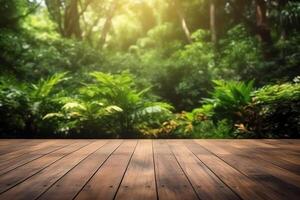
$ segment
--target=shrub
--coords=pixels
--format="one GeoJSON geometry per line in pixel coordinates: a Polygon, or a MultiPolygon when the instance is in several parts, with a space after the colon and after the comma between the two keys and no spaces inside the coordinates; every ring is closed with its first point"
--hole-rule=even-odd
{"type": "Polygon", "coordinates": [[[221,120],[215,123],[204,115],[199,113],[191,112],[186,112],[182,112],[174,115],[169,120],[162,123],[161,127],[155,129],[151,129],[148,131],[157,137],[162,138],[233,138],[232,131],[232,125],[226,120],[221,120]]]}
{"type": "Polygon", "coordinates": [[[253,93],[253,104],[252,111],[259,111],[259,123],[252,127],[253,131],[260,137],[287,137],[300,138],[300,83],[285,83],[283,84],[273,85],[269,85],[265,86],[258,90],[253,93]]]}
{"type": "Polygon", "coordinates": [[[244,25],[239,24],[234,27],[227,32],[227,37],[220,41],[220,53],[219,55],[217,73],[220,77],[230,79],[233,77],[238,80],[250,80],[254,78],[252,77],[258,78],[262,75],[259,73],[262,67],[262,63],[263,59],[260,44],[256,38],[252,36],[244,25]]]}
{"type": "Polygon", "coordinates": [[[54,113],[49,113],[42,118],[45,120],[47,120],[55,118],[57,123],[57,132],[66,135],[64,136],[70,135],[73,137],[117,137],[114,133],[106,129],[109,128],[110,121],[108,120],[110,115],[112,115],[117,112],[122,112],[122,109],[116,106],[107,106],[103,103],[95,100],[87,101],[81,98],[63,97],[58,100],[62,105],[60,112],[54,113]]]}
{"type": "Polygon", "coordinates": [[[204,107],[201,109],[205,109],[206,105],[206,111],[210,113],[210,114],[214,120],[228,119],[234,122],[241,120],[244,114],[244,107],[248,105],[251,101],[251,93],[253,89],[253,80],[247,83],[235,81],[214,81],[215,85],[214,90],[212,93],[212,97],[208,99],[204,99],[204,107]],[[215,113],[212,116],[211,112],[215,113]]]}
{"type": "Polygon", "coordinates": [[[75,133],[80,134],[81,137],[120,137],[124,138],[137,137],[141,134],[146,134],[145,129],[150,126],[158,126],[162,118],[171,112],[172,106],[166,103],[153,101],[151,97],[148,93],[150,89],[138,90],[132,75],[126,72],[119,74],[108,74],[100,72],[93,72],[89,74],[93,79],[93,83],[84,84],[84,86],[79,89],[74,97],[63,97],[58,100],[62,105],[60,112],[47,114],[43,119],[51,119],[54,117],[60,119],[60,131],[67,133],[75,133]]]}
{"type": "Polygon", "coordinates": [[[42,78],[45,78],[55,73],[59,72],[68,71],[80,78],[87,71],[99,69],[104,61],[102,53],[92,48],[83,42],[48,36],[44,38],[39,38],[35,35],[34,31],[30,32],[15,32],[3,29],[0,32],[0,45],[3,49],[0,53],[0,59],[1,75],[12,74],[20,80],[27,80],[28,82],[37,81],[42,78]]]}
{"type": "Polygon", "coordinates": [[[0,114],[1,112],[0,121],[0,135],[8,137],[11,135],[15,135],[16,134],[25,128],[25,123],[24,118],[29,110],[29,102],[25,92],[22,90],[22,86],[9,78],[5,78],[1,77],[0,82],[0,114]]]}
{"type": "Polygon", "coordinates": [[[230,122],[227,121],[229,120],[224,119],[214,123],[213,121],[209,120],[204,121],[195,126],[194,130],[191,136],[191,138],[230,138],[234,137],[233,135],[232,126],[230,122]]]}
{"type": "Polygon", "coordinates": [[[0,105],[1,113],[5,113],[1,117],[1,126],[0,133],[4,134],[9,133],[12,135],[15,134],[19,135],[23,137],[31,137],[35,135],[36,137],[41,137],[41,135],[36,135],[37,133],[42,133],[46,135],[53,132],[54,128],[52,123],[45,123],[42,119],[45,114],[58,108],[58,104],[54,100],[60,93],[56,91],[56,86],[60,83],[66,79],[66,73],[57,73],[47,79],[42,79],[36,84],[27,84],[19,83],[11,79],[2,79],[0,89],[0,105]]]}

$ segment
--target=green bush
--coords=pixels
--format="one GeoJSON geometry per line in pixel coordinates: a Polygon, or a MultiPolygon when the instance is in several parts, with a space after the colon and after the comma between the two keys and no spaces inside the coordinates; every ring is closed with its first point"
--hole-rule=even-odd
{"type": "Polygon", "coordinates": [[[235,81],[222,81],[214,81],[215,85],[211,98],[204,99],[204,106],[208,107],[207,112],[211,115],[210,111],[214,113],[212,117],[214,120],[227,119],[235,122],[239,120],[243,117],[244,113],[244,107],[248,105],[251,101],[251,93],[253,90],[253,80],[247,83],[235,81]]]}
{"type": "Polygon", "coordinates": [[[247,29],[244,25],[239,24],[231,29],[227,33],[227,37],[220,41],[220,52],[218,56],[218,61],[217,65],[218,67],[216,73],[224,79],[232,79],[233,76],[237,80],[243,80],[247,81],[255,78],[259,79],[262,74],[259,74],[264,66],[262,64],[263,59],[260,45],[257,39],[251,35],[247,29]]]}
{"type": "Polygon", "coordinates": [[[93,78],[92,83],[85,83],[76,93],[73,97],[62,97],[57,100],[62,104],[61,111],[56,113],[48,113],[44,118],[45,120],[49,119],[58,118],[59,130],[65,133],[76,134],[81,137],[120,137],[124,138],[139,137],[139,134],[146,134],[142,130],[150,126],[157,126],[164,117],[171,113],[172,106],[168,104],[154,101],[148,93],[150,89],[138,90],[132,75],[126,72],[119,74],[107,74],[100,72],[93,72],[89,74],[93,78]]]}
{"type": "Polygon", "coordinates": [[[22,131],[25,127],[25,123],[24,118],[29,110],[28,99],[25,92],[23,90],[21,85],[18,85],[8,77],[1,77],[0,82],[0,114],[1,112],[0,121],[0,134],[3,136],[7,136],[14,135],[22,131]]]}
{"type": "Polygon", "coordinates": [[[0,45],[3,49],[0,53],[0,64],[1,70],[0,74],[4,76],[8,74],[15,76],[18,80],[22,80],[30,82],[37,81],[42,78],[45,78],[59,72],[68,71],[72,74],[83,79],[84,74],[88,71],[99,69],[105,61],[103,57],[103,53],[89,47],[85,42],[75,41],[68,39],[55,38],[50,37],[42,38],[37,38],[33,33],[23,32],[17,33],[10,30],[0,29],[0,45]]]}
{"type": "Polygon", "coordinates": [[[166,121],[162,123],[160,127],[152,129],[148,129],[148,132],[156,137],[161,138],[230,138],[234,137],[232,129],[232,125],[226,120],[221,120],[215,123],[210,119],[206,116],[201,113],[196,112],[183,112],[175,114],[166,121]]]}
{"type": "Polygon", "coordinates": [[[18,83],[11,78],[9,79],[2,79],[0,87],[0,107],[2,115],[0,121],[1,125],[0,134],[5,135],[9,137],[15,134],[24,137],[30,137],[34,136],[38,137],[42,137],[41,133],[47,135],[56,129],[51,122],[45,123],[42,118],[45,114],[58,108],[58,104],[53,100],[60,95],[56,87],[57,85],[66,79],[66,73],[57,73],[47,79],[42,79],[36,84],[18,83]]]}
{"type": "Polygon", "coordinates": [[[207,120],[200,123],[196,126],[195,127],[192,133],[191,138],[231,138],[235,137],[233,135],[232,127],[231,123],[224,119],[225,120],[221,120],[216,123],[210,120],[207,120]]]}
{"type": "Polygon", "coordinates": [[[270,85],[265,86],[258,90],[253,93],[253,103],[251,111],[258,113],[258,119],[256,124],[252,125],[252,131],[254,135],[261,137],[286,137],[299,138],[300,128],[300,83],[284,83],[286,84],[270,85]]]}

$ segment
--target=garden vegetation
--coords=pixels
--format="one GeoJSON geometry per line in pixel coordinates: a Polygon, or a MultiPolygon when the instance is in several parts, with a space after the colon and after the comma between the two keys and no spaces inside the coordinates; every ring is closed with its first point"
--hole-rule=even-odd
{"type": "Polygon", "coordinates": [[[295,0],[220,0],[62,0],[1,0],[0,15],[0,136],[8,138],[18,137],[25,138],[300,138],[300,3],[295,0]]]}

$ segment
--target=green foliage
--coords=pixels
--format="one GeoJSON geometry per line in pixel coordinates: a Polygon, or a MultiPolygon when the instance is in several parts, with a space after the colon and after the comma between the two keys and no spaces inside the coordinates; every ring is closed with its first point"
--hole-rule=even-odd
{"type": "Polygon", "coordinates": [[[51,93],[56,85],[67,79],[66,76],[67,73],[57,73],[45,80],[41,80],[35,85],[33,85],[33,89],[31,93],[32,98],[36,99],[40,99],[47,98],[51,93]]]}
{"type": "Polygon", "coordinates": [[[0,89],[1,93],[0,100],[1,109],[1,113],[5,113],[1,118],[2,129],[0,132],[6,134],[5,132],[11,129],[16,130],[11,133],[20,134],[24,137],[29,137],[34,135],[38,133],[42,133],[47,134],[54,130],[53,124],[49,123],[45,123],[42,119],[45,114],[53,110],[57,109],[58,104],[53,101],[59,94],[56,90],[55,86],[56,86],[65,79],[66,72],[59,74],[55,74],[51,77],[45,80],[41,80],[38,84],[28,84],[18,83],[10,79],[6,80],[5,79],[1,80],[1,85],[0,89]],[[18,121],[12,124],[11,120],[13,121],[17,120],[18,121]],[[17,127],[13,128],[9,126],[16,125],[17,127]]]}
{"type": "Polygon", "coordinates": [[[1,113],[0,124],[0,133],[3,133],[7,131],[7,134],[15,134],[19,131],[23,129],[25,126],[24,120],[23,122],[24,117],[28,111],[28,100],[26,97],[25,93],[22,89],[21,85],[16,85],[15,81],[10,80],[7,76],[7,78],[1,77],[0,82],[0,109],[1,113]]]}
{"type": "Polygon", "coordinates": [[[165,45],[163,49],[147,52],[141,58],[144,63],[143,68],[147,70],[145,76],[151,74],[150,78],[156,86],[154,89],[158,95],[175,105],[177,110],[192,110],[195,106],[199,105],[199,101],[201,97],[205,97],[208,95],[208,91],[211,87],[211,78],[213,75],[214,61],[213,63],[214,56],[212,44],[206,42],[208,34],[205,30],[198,30],[193,35],[193,43],[186,45],[182,49],[180,44],[175,42],[175,41],[168,46],[165,45]]]}
{"type": "Polygon", "coordinates": [[[214,75],[214,70],[215,65],[214,60],[213,46],[209,43],[204,40],[209,36],[207,32],[203,30],[198,30],[191,36],[194,42],[188,45],[186,45],[184,49],[177,52],[174,56],[177,60],[177,65],[175,69],[180,70],[179,73],[181,74],[182,78],[178,84],[179,85],[175,85],[176,94],[181,96],[183,100],[181,108],[185,108],[190,110],[199,104],[199,99],[208,96],[208,91],[212,86],[211,80],[214,75]]]}
{"type": "Polygon", "coordinates": [[[275,21],[277,19],[279,18],[280,25],[286,29],[290,29],[291,30],[296,29],[299,27],[300,23],[300,3],[296,1],[288,1],[284,7],[278,12],[275,11],[272,13],[275,21]]]}
{"type": "Polygon", "coordinates": [[[234,77],[238,80],[249,80],[249,77],[254,77],[259,79],[259,73],[262,67],[263,69],[262,62],[262,54],[260,45],[257,39],[249,34],[245,26],[241,25],[237,25],[228,31],[226,38],[220,41],[221,51],[219,56],[219,60],[218,65],[220,70],[216,72],[220,76],[224,78],[230,77],[234,77]]]}
{"type": "Polygon", "coordinates": [[[94,72],[90,74],[96,79],[95,83],[87,85],[88,91],[92,91],[89,95],[91,97],[95,97],[105,99],[109,103],[119,107],[122,111],[117,113],[116,120],[115,118],[117,124],[116,128],[119,133],[126,137],[132,137],[135,133],[135,128],[138,123],[141,123],[140,119],[147,120],[151,120],[152,114],[167,112],[173,107],[167,104],[157,103],[150,100],[147,94],[150,88],[147,88],[140,91],[137,90],[137,87],[134,82],[134,77],[126,72],[119,75],[115,75],[105,74],[101,72],[94,72]]]}
{"type": "Polygon", "coordinates": [[[141,133],[146,134],[141,130],[151,126],[158,126],[162,120],[172,113],[169,111],[174,108],[166,103],[158,102],[151,100],[151,96],[147,95],[150,88],[148,88],[139,91],[134,81],[134,77],[127,72],[112,75],[101,72],[91,72],[90,75],[93,79],[92,83],[85,83],[76,93],[76,97],[64,97],[57,100],[62,104],[61,112],[55,113],[48,113],[43,119],[49,119],[56,118],[62,121],[58,121],[61,132],[70,133],[70,134],[75,133],[80,134],[84,137],[123,137],[121,138],[136,137],[141,133]]]}
{"type": "Polygon", "coordinates": [[[107,135],[105,128],[107,125],[104,118],[117,112],[122,112],[122,109],[116,106],[105,106],[102,102],[96,101],[84,101],[83,99],[75,98],[68,98],[64,97],[59,99],[60,103],[64,105],[61,108],[60,112],[54,113],[50,113],[46,114],[42,119],[47,120],[56,119],[58,126],[58,132],[65,134],[73,134],[73,136],[80,136],[79,134],[85,133],[80,137],[112,137],[116,135],[107,135]]]}
{"type": "Polygon", "coordinates": [[[288,37],[279,39],[275,45],[276,49],[278,50],[278,54],[279,54],[276,60],[275,60],[277,65],[275,66],[266,68],[266,76],[267,80],[272,79],[274,79],[278,82],[288,81],[292,81],[295,76],[300,74],[300,70],[299,68],[300,62],[298,58],[300,55],[300,48],[299,44],[300,42],[300,38],[299,34],[291,32],[289,36],[288,37]],[[281,66],[285,66],[283,67],[278,67],[278,65],[281,66]]]}
{"type": "MultiPolygon", "coordinates": [[[[251,101],[251,93],[253,90],[253,80],[247,83],[234,81],[214,81],[215,85],[214,90],[212,93],[212,98],[204,100],[204,105],[209,106],[207,105],[212,105],[212,109],[214,113],[213,117],[216,119],[222,119],[226,118],[230,120],[236,121],[243,117],[243,113],[244,107],[248,105],[251,101]]],[[[209,109],[208,112],[212,112],[209,109]]],[[[205,108],[202,109],[205,110],[205,108]]]]}
{"type": "Polygon", "coordinates": [[[73,40],[63,40],[63,39],[50,36],[45,36],[45,38],[36,38],[34,34],[22,33],[21,34],[7,30],[0,30],[0,46],[4,48],[0,53],[0,58],[2,62],[0,64],[1,69],[1,74],[14,74],[18,79],[25,80],[38,80],[41,78],[49,76],[57,72],[68,71],[82,77],[83,72],[97,68],[99,68],[104,61],[102,54],[94,49],[91,49],[86,43],[71,41],[73,40]]]}
{"type": "Polygon", "coordinates": [[[15,30],[19,28],[20,22],[24,17],[33,12],[36,10],[36,1],[34,0],[30,1],[26,0],[0,0],[1,7],[0,8],[0,28],[4,28],[13,29],[15,30]]]}
{"type": "Polygon", "coordinates": [[[256,135],[260,134],[260,137],[299,137],[300,129],[300,91],[300,83],[284,83],[286,84],[272,85],[265,86],[258,90],[253,93],[253,104],[252,111],[258,112],[258,123],[249,125],[252,130],[252,134],[256,135]]]}
{"type": "Polygon", "coordinates": [[[170,23],[164,23],[162,24],[157,26],[147,32],[147,36],[138,40],[137,42],[137,46],[140,48],[153,48],[155,47],[160,48],[164,48],[165,45],[168,45],[168,40],[171,38],[176,38],[174,34],[174,28],[172,24],[170,23]]]}
{"type": "Polygon", "coordinates": [[[159,128],[148,129],[148,133],[149,132],[157,137],[162,138],[230,138],[234,137],[232,130],[232,125],[226,120],[221,120],[215,123],[206,116],[201,113],[189,112],[183,112],[173,116],[169,120],[164,122],[159,128]]]}
{"type": "Polygon", "coordinates": [[[222,138],[299,137],[299,83],[291,83],[294,78],[299,79],[300,67],[299,3],[293,0],[285,1],[261,1],[266,7],[266,20],[262,19],[263,26],[259,26],[260,22],[256,16],[257,1],[239,1],[235,0],[215,1],[215,16],[216,42],[211,42],[212,20],[210,10],[211,1],[205,0],[180,1],[176,2],[159,0],[143,1],[116,1],[107,0],[97,1],[83,0],[77,1],[55,0],[40,1],[34,0],[0,0],[0,69],[0,134],[4,137],[92,137],[131,138],[135,137],[184,138],[222,138]],[[189,31],[191,40],[186,38],[189,31]]]}
{"type": "MultiPolygon", "coordinates": [[[[298,83],[293,84],[289,83],[284,83],[286,84],[274,85],[269,85],[265,86],[258,90],[253,93],[254,97],[254,100],[255,104],[274,104],[279,103],[285,101],[298,101],[300,98],[300,84],[298,83]]],[[[295,80],[297,79],[296,77],[295,80]]]]}
{"type": "Polygon", "coordinates": [[[199,123],[197,126],[196,125],[193,132],[191,136],[193,138],[232,138],[234,137],[232,133],[232,125],[226,120],[221,120],[216,123],[216,124],[209,120],[199,123]]]}

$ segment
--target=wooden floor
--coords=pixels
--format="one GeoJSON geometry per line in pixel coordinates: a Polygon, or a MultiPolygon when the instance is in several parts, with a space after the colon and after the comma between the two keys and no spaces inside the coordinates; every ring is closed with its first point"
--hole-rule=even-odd
{"type": "Polygon", "coordinates": [[[261,199],[295,199],[300,200],[300,140],[0,140],[0,200],[27,199],[100,199],[104,200],[115,199],[145,200],[150,199],[219,199],[223,200],[248,199],[254,200],[261,199]]]}

